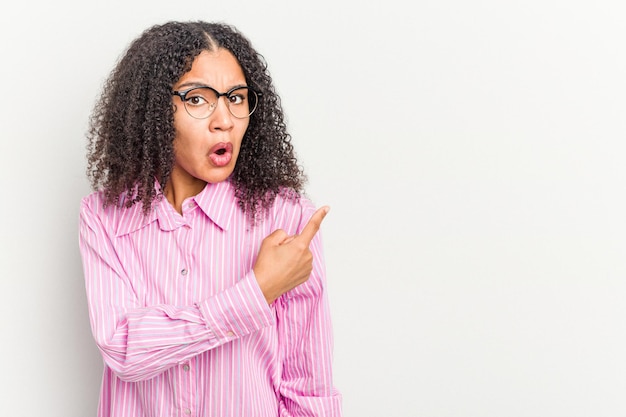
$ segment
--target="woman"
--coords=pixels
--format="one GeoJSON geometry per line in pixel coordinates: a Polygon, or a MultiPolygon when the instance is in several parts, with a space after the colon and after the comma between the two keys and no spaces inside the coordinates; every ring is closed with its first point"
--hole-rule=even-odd
{"type": "Polygon", "coordinates": [[[303,194],[304,175],[298,164],[284,122],[282,110],[264,61],[242,34],[229,25],[202,22],[171,22],[151,27],[133,41],[109,77],[93,113],[89,132],[88,175],[96,191],[82,200],[80,216],[80,239],[92,332],[105,362],[99,409],[99,417],[192,416],[340,416],[341,399],[331,380],[332,336],[326,290],[322,248],[318,230],[329,207],[315,208],[303,194]]]}

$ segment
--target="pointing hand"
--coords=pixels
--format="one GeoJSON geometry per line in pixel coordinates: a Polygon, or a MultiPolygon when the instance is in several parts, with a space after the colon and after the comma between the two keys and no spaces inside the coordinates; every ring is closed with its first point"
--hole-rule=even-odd
{"type": "Polygon", "coordinates": [[[280,229],[275,231],[263,240],[256,262],[253,269],[259,285],[269,304],[286,292],[305,282],[311,274],[313,262],[313,256],[309,248],[311,241],[320,228],[322,222],[329,210],[329,206],[322,206],[312,216],[299,235],[290,236],[280,229]]]}

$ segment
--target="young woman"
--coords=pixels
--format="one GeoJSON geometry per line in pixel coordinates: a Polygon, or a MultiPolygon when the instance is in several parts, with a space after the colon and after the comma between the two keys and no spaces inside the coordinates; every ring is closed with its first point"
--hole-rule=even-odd
{"type": "Polygon", "coordinates": [[[149,28],[133,41],[109,77],[93,113],[89,132],[88,173],[95,191],[82,200],[80,216],[80,242],[93,335],[105,361],[98,416],[133,417],[218,416],[340,416],[342,399],[332,383],[332,334],[326,290],[322,247],[318,230],[329,207],[316,208],[303,194],[304,175],[296,160],[279,101],[263,59],[240,32],[230,25],[201,22],[171,22],[149,28]]]}

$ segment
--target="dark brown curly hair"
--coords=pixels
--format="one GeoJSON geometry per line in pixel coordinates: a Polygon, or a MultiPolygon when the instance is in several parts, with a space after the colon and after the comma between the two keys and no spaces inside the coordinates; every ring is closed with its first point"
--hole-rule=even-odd
{"type": "Polygon", "coordinates": [[[296,200],[302,192],[306,180],[302,167],[298,164],[284,120],[280,99],[275,90],[264,58],[252,46],[249,40],[232,25],[193,21],[189,22],[170,22],[150,27],[131,43],[111,73],[93,110],[87,135],[88,143],[87,173],[93,188],[103,190],[105,197],[105,205],[123,205],[128,207],[141,202],[145,214],[149,213],[154,202],[163,196],[162,190],[155,188],[155,180],[164,187],[168,182],[174,162],[173,142],[175,137],[172,86],[190,69],[195,58],[203,51],[212,51],[218,48],[227,49],[235,56],[243,70],[248,85],[262,94],[257,108],[250,118],[235,168],[229,180],[233,183],[240,208],[254,219],[266,212],[278,194],[296,200]]]}

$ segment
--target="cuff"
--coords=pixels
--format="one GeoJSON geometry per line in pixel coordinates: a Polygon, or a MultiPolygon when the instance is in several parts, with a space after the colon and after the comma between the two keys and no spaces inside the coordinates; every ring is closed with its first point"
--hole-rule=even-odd
{"type": "Polygon", "coordinates": [[[268,305],[255,277],[251,270],[245,277],[234,286],[208,299],[197,304],[208,328],[212,332],[218,341],[224,343],[244,336],[266,327],[274,324],[275,320],[271,309],[268,305]]]}

